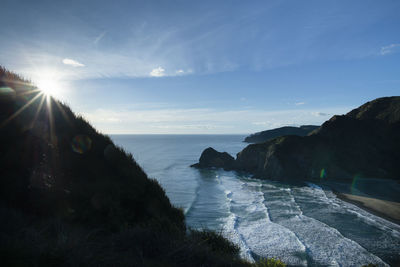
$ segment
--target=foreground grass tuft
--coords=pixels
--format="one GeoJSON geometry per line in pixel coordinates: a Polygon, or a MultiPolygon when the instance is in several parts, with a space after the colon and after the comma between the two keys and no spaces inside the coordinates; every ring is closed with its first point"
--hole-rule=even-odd
{"type": "Polygon", "coordinates": [[[260,260],[256,263],[254,264],[258,267],[285,267],[286,265],[281,260],[272,258],[268,258],[270,259],[262,259],[260,260]]]}

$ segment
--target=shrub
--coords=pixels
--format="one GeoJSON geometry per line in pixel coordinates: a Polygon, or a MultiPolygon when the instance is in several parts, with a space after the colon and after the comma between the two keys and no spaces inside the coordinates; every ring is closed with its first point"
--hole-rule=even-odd
{"type": "Polygon", "coordinates": [[[234,256],[238,256],[240,248],[236,245],[230,241],[223,237],[221,232],[217,232],[210,230],[195,230],[191,229],[190,232],[190,236],[194,242],[201,244],[205,244],[209,246],[212,251],[221,254],[228,254],[234,256]]]}
{"type": "Polygon", "coordinates": [[[269,259],[263,259],[259,260],[256,264],[257,267],[285,267],[286,265],[281,260],[272,258],[267,258],[269,259]]]}

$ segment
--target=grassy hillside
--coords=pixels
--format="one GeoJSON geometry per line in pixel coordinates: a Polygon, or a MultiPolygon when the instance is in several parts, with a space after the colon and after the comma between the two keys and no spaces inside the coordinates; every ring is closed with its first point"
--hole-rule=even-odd
{"type": "Polygon", "coordinates": [[[109,137],[98,132],[80,116],[76,116],[67,106],[45,95],[29,82],[4,68],[0,68],[0,217],[0,254],[3,266],[250,266],[250,264],[239,259],[237,247],[216,233],[205,231],[187,231],[182,211],[172,206],[165,193],[156,180],[149,178],[135,161],[132,156],[113,144],[109,137]]]}

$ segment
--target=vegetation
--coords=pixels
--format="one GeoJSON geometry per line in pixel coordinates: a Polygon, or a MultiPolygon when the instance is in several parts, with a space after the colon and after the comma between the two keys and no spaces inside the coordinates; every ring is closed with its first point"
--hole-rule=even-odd
{"type": "Polygon", "coordinates": [[[263,259],[256,263],[256,266],[259,267],[282,267],[286,266],[283,262],[278,259],[271,258],[269,259],[263,259]]]}
{"type": "MultiPolygon", "coordinates": [[[[239,248],[214,231],[187,231],[182,211],[172,206],[165,193],[156,180],[149,178],[129,153],[114,145],[110,138],[98,132],[81,117],[75,115],[69,107],[42,93],[28,81],[0,67],[0,217],[0,254],[3,266],[253,266],[239,258],[239,248]]],[[[267,261],[263,266],[276,266],[267,261]]]]}

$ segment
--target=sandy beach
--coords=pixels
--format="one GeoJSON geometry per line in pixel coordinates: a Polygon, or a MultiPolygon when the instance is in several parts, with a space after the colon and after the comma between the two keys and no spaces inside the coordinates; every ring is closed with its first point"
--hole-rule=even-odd
{"type": "Polygon", "coordinates": [[[343,193],[336,192],[336,195],[341,199],[356,205],[359,207],[364,209],[376,215],[386,219],[390,221],[400,225],[400,203],[396,202],[389,201],[366,197],[343,193]]]}

